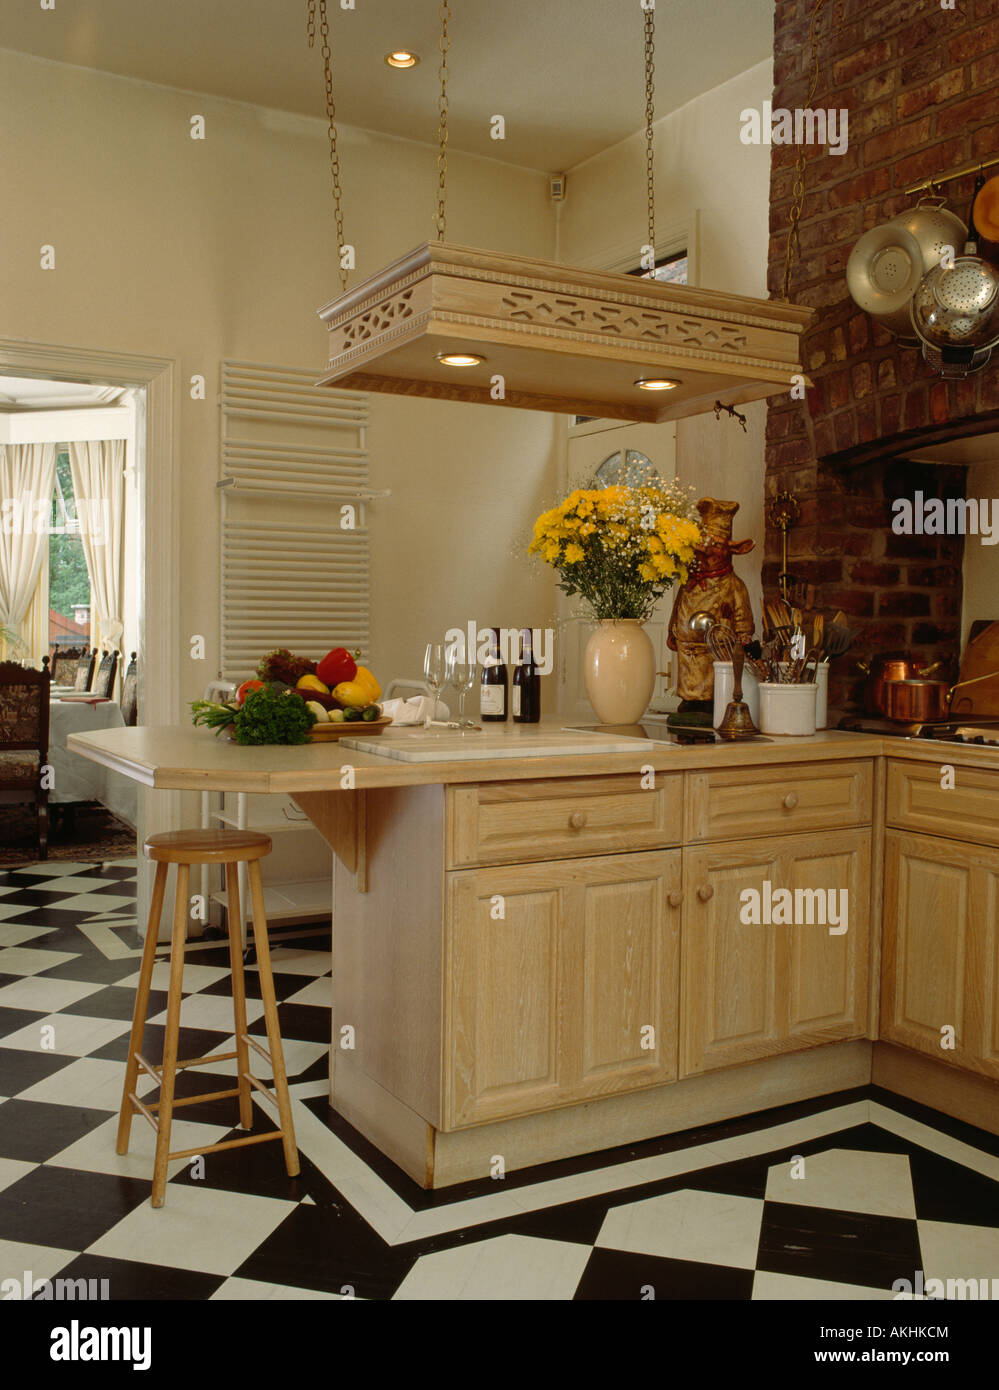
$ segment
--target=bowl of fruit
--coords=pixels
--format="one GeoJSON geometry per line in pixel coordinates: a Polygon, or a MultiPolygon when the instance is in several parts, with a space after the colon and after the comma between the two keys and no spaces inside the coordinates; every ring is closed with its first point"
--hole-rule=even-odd
{"type": "Polygon", "coordinates": [[[380,734],[392,719],[383,715],[378,701],[382,690],[376,678],[343,647],[334,647],[319,663],[279,648],[264,655],[257,667],[257,678],[242,683],[230,702],[195,701],[192,705],[193,723],[210,727],[239,744],[296,744],[350,736],[380,734]]]}

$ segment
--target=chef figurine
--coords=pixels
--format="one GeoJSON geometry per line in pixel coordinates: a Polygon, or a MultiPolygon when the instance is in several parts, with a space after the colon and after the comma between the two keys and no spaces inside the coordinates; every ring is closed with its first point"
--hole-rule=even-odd
{"type": "Polygon", "coordinates": [[[702,498],[696,504],[701,520],[702,538],[695,546],[695,560],[687,581],[677,590],[668,630],[667,647],[677,652],[677,692],[683,702],[681,709],[689,708],[691,701],[710,709],[714,688],[713,658],[703,639],[704,634],[691,629],[690,621],[694,614],[707,613],[715,621],[731,628],[740,642],[747,642],[753,634],[754,624],[747,587],[733,572],[732,554],[746,554],[755,547],[751,538],[734,544],[731,538],[733,518],[739,507],[739,502],[702,498]]]}

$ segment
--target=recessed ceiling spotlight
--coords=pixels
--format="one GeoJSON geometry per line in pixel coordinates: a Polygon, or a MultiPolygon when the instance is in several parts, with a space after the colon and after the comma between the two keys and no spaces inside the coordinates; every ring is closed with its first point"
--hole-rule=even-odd
{"type": "Polygon", "coordinates": [[[420,60],[417,55],[407,50],[398,50],[385,55],[384,61],[391,67],[401,69],[411,68],[417,65],[420,60]]]}
{"type": "Polygon", "coordinates": [[[485,361],[485,357],[479,354],[454,352],[447,353],[443,352],[436,354],[436,360],[443,365],[459,368],[463,368],[476,366],[485,361]]]}
{"type": "Polygon", "coordinates": [[[681,385],[681,381],[665,378],[639,378],[633,383],[641,389],[651,391],[664,391],[674,389],[681,385]]]}

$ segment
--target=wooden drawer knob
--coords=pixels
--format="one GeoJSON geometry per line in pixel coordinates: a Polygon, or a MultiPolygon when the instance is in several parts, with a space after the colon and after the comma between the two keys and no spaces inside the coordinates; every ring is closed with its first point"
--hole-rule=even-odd
{"type": "Polygon", "coordinates": [[[795,793],[789,792],[783,799],[783,805],[786,809],[791,810],[797,806],[799,797],[795,793]]]}
{"type": "Polygon", "coordinates": [[[710,884],[704,884],[697,888],[697,896],[700,901],[705,902],[709,901],[714,896],[714,887],[710,884]]]}
{"type": "Polygon", "coordinates": [[[678,890],[673,890],[668,895],[668,902],[671,907],[676,908],[682,904],[683,898],[683,892],[678,890]]]}
{"type": "Polygon", "coordinates": [[[569,819],[569,825],[572,829],[579,830],[585,827],[587,820],[587,816],[585,812],[576,811],[570,814],[569,819]]]}

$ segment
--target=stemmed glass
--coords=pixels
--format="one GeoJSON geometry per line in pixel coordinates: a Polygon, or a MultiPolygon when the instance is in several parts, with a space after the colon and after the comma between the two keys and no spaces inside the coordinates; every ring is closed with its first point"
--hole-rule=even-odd
{"type": "Polygon", "coordinates": [[[459,655],[460,648],[455,645],[448,648],[446,666],[448,683],[455,689],[459,698],[458,723],[460,727],[474,727],[474,721],[466,717],[464,711],[466,697],[473,687],[476,679],[477,667],[474,661],[470,662],[459,655]]]}
{"type": "Polygon", "coordinates": [[[425,728],[429,728],[436,715],[441,689],[445,683],[446,673],[444,646],[440,643],[428,643],[425,650],[424,663],[424,675],[434,695],[434,701],[432,713],[425,719],[425,728]]]}

